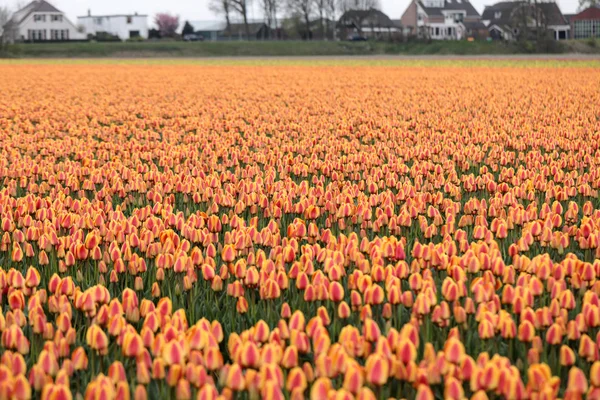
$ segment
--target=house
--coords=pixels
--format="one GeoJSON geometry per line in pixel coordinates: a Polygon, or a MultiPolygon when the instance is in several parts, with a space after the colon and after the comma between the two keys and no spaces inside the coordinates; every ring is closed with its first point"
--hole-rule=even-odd
{"type": "Polygon", "coordinates": [[[402,31],[401,27],[394,23],[385,13],[373,8],[366,10],[355,9],[344,12],[338,21],[337,25],[339,32],[339,37],[343,39],[349,39],[356,36],[367,38],[380,39],[391,38],[395,35],[400,35],[402,31]]]}
{"type": "Polygon", "coordinates": [[[600,5],[596,5],[588,8],[575,15],[571,15],[568,19],[571,30],[571,37],[575,39],[594,38],[600,38],[600,5]]]}
{"type": "Polygon", "coordinates": [[[140,38],[147,39],[149,34],[148,25],[148,20],[147,15],[143,15],[135,13],[131,14],[103,15],[93,15],[88,9],[88,15],[78,17],[78,24],[82,26],[87,37],[95,37],[105,35],[118,37],[121,41],[134,38],[140,38]]]}
{"type": "Polygon", "coordinates": [[[263,22],[249,22],[248,25],[249,36],[247,36],[246,27],[244,23],[231,23],[228,30],[223,31],[223,35],[227,38],[243,40],[264,40],[269,39],[270,32],[270,28],[263,22]]]}
{"type": "Polygon", "coordinates": [[[195,34],[200,35],[206,40],[216,41],[222,36],[227,26],[225,21],[188,21],[193,28],[195,34]]]}
{"type": "Polygon", "coordinates": [[[482,20],[487,27],[491,37],[494,39],[515,40],[522,37],[526,32],[531,36],[526,39],[531,39],[537,36],[536,29],[542,29],[547,32],[556,40],[563,40],[569,37],[570,25],[555,2],[540,2],[536,4],[525,1],[506,1],[497,3],[491,6],[486,6],[482,16],[482,20]]]}
{"type": "Polygon", "coordinates": [[[64,13],[45,0],[36,0],[31,2],[14,13],[11,18],[3,27],[4,33],[4,41],[11,43],[27,41],[32,42],[55,41],[63,41],[84,39],[84,35],[80,33],[75,25],[68,19],[64,13]]]}
{"type": "Polygon", "coordinates": [[[420,38],[443,40],[455,40],[464,39],[471,36],[475,33],[481,32],[485,30],[485,26],[481,22],[481,17],[469,0],[413,0],[407,8],[401,18],[401,22],[405,29],[405,33],[420,38]]]}

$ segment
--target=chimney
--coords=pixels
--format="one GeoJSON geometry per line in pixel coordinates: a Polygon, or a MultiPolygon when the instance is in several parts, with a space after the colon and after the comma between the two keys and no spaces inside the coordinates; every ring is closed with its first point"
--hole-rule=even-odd
{"type": "Polygon", "coordinates": [[[88,9],[88,16],[91,16],[91,11],[92,10],[88,9]]]}

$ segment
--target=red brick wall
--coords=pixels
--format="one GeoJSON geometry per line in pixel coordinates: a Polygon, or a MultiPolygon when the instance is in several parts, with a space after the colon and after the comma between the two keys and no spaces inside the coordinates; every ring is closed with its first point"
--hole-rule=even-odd
{"type": "Polygon", "coordinates": [[[412,1],[407,8],[401,18],[401,23],[403,27],[412,27],[412,33],[416,33],[417,21],[417,6],[416,1],[412,1]]]}
{"type": "Polygon", "coordinates": [[[574,38],[575,33],[574,30],[574,22],[584,20],[600,20],[600,8],[596,7],[591,7],[570,18],[570,32],[569,34],[570,38],[574,38]]]}

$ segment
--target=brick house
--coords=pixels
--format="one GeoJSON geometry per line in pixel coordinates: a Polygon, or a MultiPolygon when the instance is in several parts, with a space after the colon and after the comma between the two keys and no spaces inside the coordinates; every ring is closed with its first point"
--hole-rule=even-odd
{"type": "Polygon", "coordinates": [[[486,27],[481,22],[481,16],[474,7],[468,0],[413,0],[406,9],[401,18],[401,23],[405,30],[405,34],[422,38],[441,40],[458,40],[473,36],[480,36],[481,32],[486,32],[486,27]]]}
{"type": "Polygon", "coordinates": [[[596,5],[588,8],[575,15],[569,16],[569,21],[571,29],[571,38],[576,39],[596,38],[600,38],[600,6],[596,5]]]}

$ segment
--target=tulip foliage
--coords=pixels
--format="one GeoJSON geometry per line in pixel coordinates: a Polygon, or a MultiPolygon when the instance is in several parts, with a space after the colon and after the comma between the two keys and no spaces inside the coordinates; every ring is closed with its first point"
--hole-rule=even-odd
{"type": "Polygon", "coordinates": [[[515,399],[600,398],[600,113],[600,74],[597,69],[542,65],[494,68],[423,65],[353,67],[292,65],[223,66],[188,64],[1,64],[0,77],[0,398],[28,399],[263,398],[271,399],[500,398],[515,399]]]}

